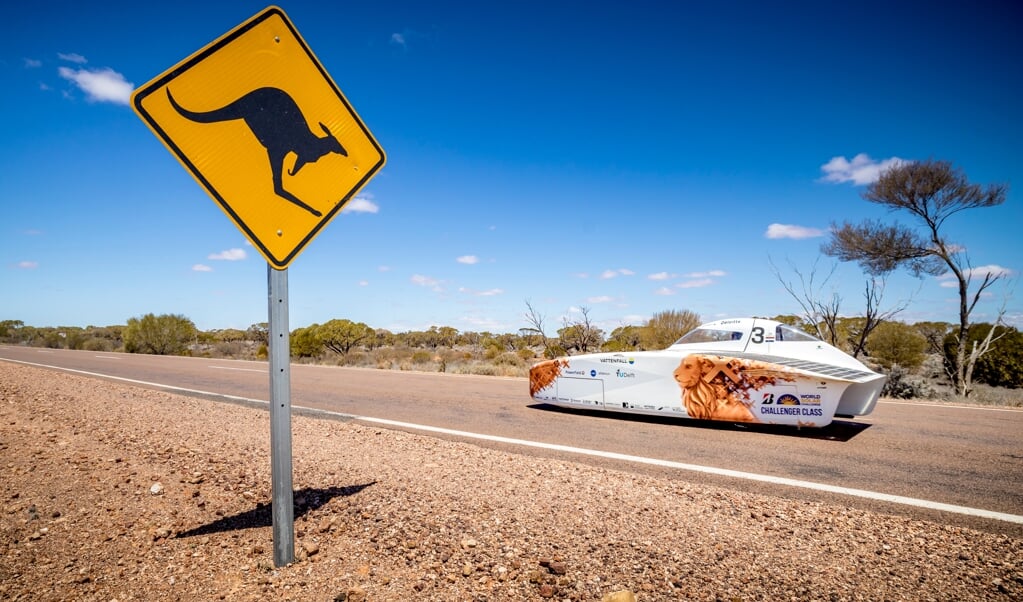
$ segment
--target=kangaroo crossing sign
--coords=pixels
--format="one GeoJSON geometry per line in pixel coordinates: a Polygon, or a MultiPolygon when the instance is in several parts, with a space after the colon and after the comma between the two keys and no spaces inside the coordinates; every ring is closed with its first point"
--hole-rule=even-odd
{"type": "Polygon", "coordinates": [[[282,10],[272,5],[133,92],[133,109],[205,189],[275,269],[284,269],[385,163],[385,153],[282,10]]]}

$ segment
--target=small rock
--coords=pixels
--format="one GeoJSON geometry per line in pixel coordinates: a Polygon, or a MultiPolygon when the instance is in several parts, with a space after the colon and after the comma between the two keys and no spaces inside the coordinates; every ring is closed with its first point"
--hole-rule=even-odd
{"type": "Polygon", "coordinates": [[[547,568],[552,574],[559,575],[565,575],[567,571],[567,566],[564,562],[560,561],[553,561],[549,563],[547,568]]]}
{"type": "Polygon", "coordinates": [[[303,541],[301,545],[307,556],[313,556],[319,552],[319,546],[316,542],[308,541],[303,541]]]}
{"type": "Polygon", "coordinates": [[[539,595],[543,598],[552,598],[554,595],[554,587],[550,584],[544,584],[540,585],[539,591],[539,595]]]}
{"type": "Polygon", "coordinates": [[[356,586],[349,589],[338,594],[333,598],[334,602],[366,602],[366,592],[360,587],[356,586]]]}
{"type": "Polygon", "coordinates": [[[164,486],[159,482],[155,482],[150,488],[150,494],[156,496],[162,494],[164,490],[164,486]]]}
{"type": "Polygon", "coordinates": [[[634,593],[628,590],[622,590],[610,593],[601,598],[601,602],[636,602],[636,597],[634,593]]]}

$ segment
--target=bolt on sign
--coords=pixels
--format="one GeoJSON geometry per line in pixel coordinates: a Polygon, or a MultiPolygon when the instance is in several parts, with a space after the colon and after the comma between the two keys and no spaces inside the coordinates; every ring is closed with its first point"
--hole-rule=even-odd
{"type": "Polygon", "coordinates": [[[131,97],[134,110],[275,269],[284,269],[385,164],[385,153],[282,10],[272,5],[136,90],[131,97]]]}

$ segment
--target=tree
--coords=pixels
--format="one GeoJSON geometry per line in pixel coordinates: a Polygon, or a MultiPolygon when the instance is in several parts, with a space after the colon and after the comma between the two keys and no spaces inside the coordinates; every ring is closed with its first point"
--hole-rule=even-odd
{"type": "Polygon", "coordinates": [[[292,357],[317,357],[323,350],[323,344],[318,335],[319,324],[313,324],[307,327],[297,329],[290,333],[289,341],[290,353],[292,357]]]}
{"type": "Polygon", "coordinates": [[[685,334],[699,326],[701,322],[699,315],[689,310],[666,310],[654,314],[647,322],[643,328],[642,339],[642,345],[643,349],[655,350],[666,349],[685,334]]]}
{"type": "Polygon", "coordinates": [[[864,293],[865,303],[865,311],[861,324],[850,333],[848,339],[852,356],[857,357],[866,350],[868,339],[874,330],[908,307],[911,300],[907,300],[896,306],[886,310],[881,310],[880,306],[886,282],[886,277],[873,275],[866,281],[864,293]]]}
{"type": "Polygon", "coordinates": [[[544,357],[550,359],[559,355],[554,349],[550,340],[545,333],[545,317],[541,314],[532,306],[530,301],[525,300],[527,311],[525,315],[529,327],[520,329],[520,333],[524,331],[539,336],[544,349],[544,357]]]}
{"type": "Polygon", "coordinates": [[[20,329],[25,326],[22,320],[4,320],[0,322],[0,339],[12,342],[17,342],[20,329]]]}
{"type": "Polygon", "coordinates": [[[818,282],[817,273],[818,257],[811,268],[809,274],[805,275],[789,261],[790,267],[799,279],[802,291],[798,293],[793,283],[782,278],[781,273],[770,259],[772,270],[779,281],[792,298],[798,303],[803,311],[802,319],[810,333],[838,348],[840,338],[836,326],[842,299],[832,288],[830,298],[825,298],[821,293],[834,274],[838,264],[833,264],[825,277],[818,282]]]}
{"type": "Polygon", "coordinates": [[[623,325],[614,329],[602,348],[605,351],[611,352],[628,351],[635,350],[641,343],[643,331],[643,327],[632,325],[623,325]]]}
{"type": "Polygon", "coordinates": [[[316,333],[317,337],[326,348],[341,355],[345,355],[354,347],[375,336],[375,331],[362,322],[356,323],[346,319],[333,319],[318,327],[316,333]]]}
{"type": "Polygon", "coordinates": [[[891,369],[895,364],[910,369],[917,369],[923,362],[928,343],[922,334],[915,328],[900,322],[889,321],[878,325],[868,337],[866,343],[866,348],[871,358],[887,369],[891,369]]]}
{"type": "MultiPolygon", "coordinates": [[[[1023,334],[1013,327],[1001,326],[994,329],[998,331],[999,342],[990,352],[978,359],[975,367],[974,376],[977,381],[993,386],[1016,388],[1023,387],[1023,334]]],[[[990,332],[989,325],[972,325],[969,337],[971,341],[975,338],[990,332]]]]}
{"type": "Polygon", "coordinates": [[[888,225],[870,219],[858,224],[845,223],[840,227],[833,225],[830,241],[822,247],[823,252],[844,261],[855,261],[869,274],[884,275],[904,266],[916,276],[950,273],[956,280],[959,296],[959,323],[953,336],[964,344],[956,345],[957,353],[950,375],[959,395],[967,398],[971,390],[971,373],[976,360],[987,350],[977,345],[968,351],[966,343],[971,314],[984,291],[1001,278],[1002,274],[990,271],[974,272],[962,246],[953,243],[944,236],[942,229],[949,217],[963,210],[996,206],[1005,202],[1007,185],[1002,184],[985,187],[970,183],[962,171],[943,161],[924,161],[899,164],[885,171],[862,195],[865,200],[896,210],[906,211],[920,223],[924,233],[900,224],[888,225]],[[970,292],[973,275],[982,276],[980,283],[970,292]]]}
{"type": "Polygon", "coordinates": [[[583,306],[579,311],[581,318],[574,321],[564,319],[564,327],[558,331],[562,346],[568,351],[575,350],[579,353],[586,353],[592,349],[599,347],[603,341],[603,331],[593,324],[589,316],[589,308],[583,306]]]}
{"type": "Polygon", "coordinates": [[[246,331],[246,336],[248,340],[265,345],[269,345],[269,326],[268,322],[261,322],[250,325],[246,331]]]}
{"type": "Polygon", "coordinates": [[[913,325],[925,339],[928,345],[928,353],[937,354],[943,354],[944,340],[949,333],[953,325],[945,322],[918,322],[913,325]]]}
{"type": "Polygon", "coordinates": [[[123,338],[126,351],[130,353],[142,353],[162,355],[180,355],[185,351],[189,343],[195,339],[198,332],[193,322],[183,315],[166,314],[158,316],[151,313],[138,318],[130,318],[123,332],[123,338]]]}

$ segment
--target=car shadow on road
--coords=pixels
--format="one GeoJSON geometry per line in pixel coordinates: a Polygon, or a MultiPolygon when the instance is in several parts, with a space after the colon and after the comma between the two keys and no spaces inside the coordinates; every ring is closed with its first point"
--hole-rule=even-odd
{"type": "Polygon", "coordinates": [[[567,414],[581,415],[609,420],[678,426],[684,428],[741,432],[752,432],[778,436],[831,441],[847,442],[869,428],[871,424],[838,419],[833,420],[830,424],[824,427],[801,427],[752,423],[737,423],[724,421],[704,420],[635,414],[630,414],[562,407],[544,403],[538,403],[527,406],[531,409],[567,414]]]}
{"type": "MultiPolygon", "coordinates": [[[[176,534],[175,538],[181,538],[246,529],[272,526],[271,503],[258,503],[255,508],[233,515],[220,518],[210,523],[176,534]]],[[[375,481],[366,484],[340,487],[318,488],[309,488],[293,491],[294,509],[294,518],[298,518],[311,511],[316,510],[335,498],[354,495],[375,483],[375,481]]]]}

